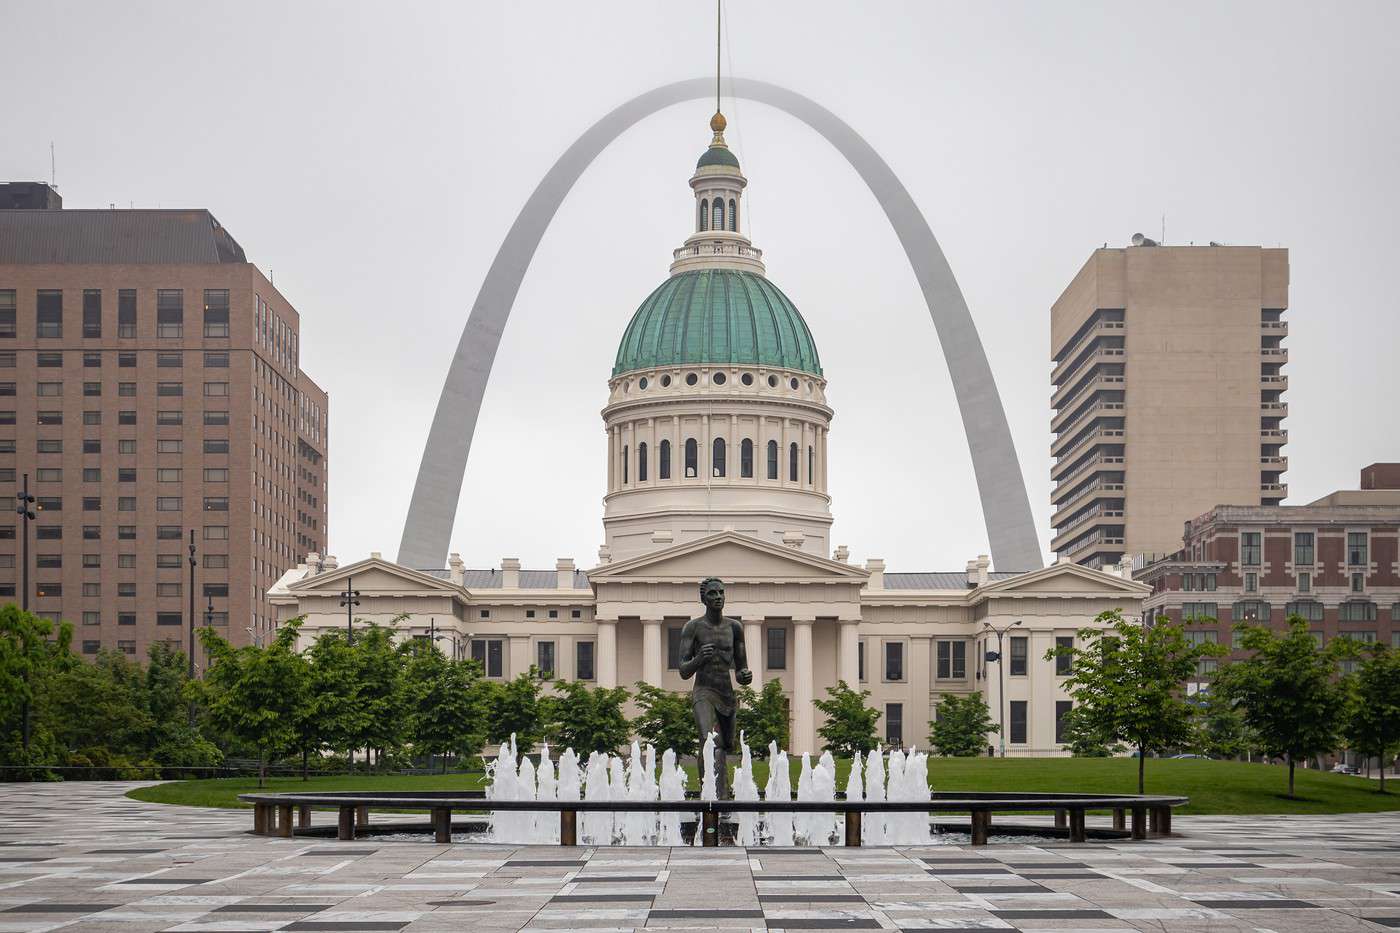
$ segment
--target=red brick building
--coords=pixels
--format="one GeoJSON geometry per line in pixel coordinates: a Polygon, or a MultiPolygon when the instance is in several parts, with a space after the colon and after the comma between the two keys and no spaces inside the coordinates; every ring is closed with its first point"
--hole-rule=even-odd
{"type": "MultiPolygon", "coordinates": [[[[194,579],[196,625],[210,621],[236,645],[273,626],[276,614],[264,594],[283,572],[313,552],[325,553],[328,398],[299,367],[300,314],[245,256],[242,248],[207,210],[65,210],[51,188],[36,197],[33,186],[0,185],[0,428],[0,495],[11,503],[26,474],[38,508],[29,530],[31,610],[74,624],[74,649],[89,655],[104,647],[142,656],[154,640],[186,644],[189,628],[189,534],[194,530],[198,564],[194,579]]],[[[0,522],[0,601],[23,601],[23,524],[12,508],[0,522]]]]}
{"type": "MultiPolygon", "coordinates": [[[[1360,489],[1337,491],[1310,504],[1294,506],[1218,506],[1186,523],[1182,549],[1169,556],[1143,561],[1133,577],[1153,588],[1143,608],[1151,617],[1164,615],[1184,624],[1193,639],[1232,645],[1232,624],[1242,620],[1265,622],[1280,629],[1292,614],[1302,616],[1323,643],[1339,637],[1400,647],[1400,463],[1373,464],[1362,470],[1360,489]]],[[[1207,661],[1202,673],[1209,673],[1216,663],[1207,661]]]]}

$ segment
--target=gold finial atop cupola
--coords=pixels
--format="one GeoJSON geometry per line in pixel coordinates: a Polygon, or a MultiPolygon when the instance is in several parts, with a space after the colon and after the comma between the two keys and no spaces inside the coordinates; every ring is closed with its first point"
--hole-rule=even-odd
{"type": "Polygon", "coordinates": [[[710,145],[715,146],[728,147],[722,135],[727,125],[726,119],[718,109],[710,120],[710,127],[714,134],[710,145]]]}

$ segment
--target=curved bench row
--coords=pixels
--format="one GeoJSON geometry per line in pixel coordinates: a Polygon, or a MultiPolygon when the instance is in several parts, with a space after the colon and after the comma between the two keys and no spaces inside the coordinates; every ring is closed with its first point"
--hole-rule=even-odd
{"type": "Polygon", "coordinates": [[[991,814],[996,811],[1046,811],[1054,813],[1056,828],[1067,829],[1070,842],[1084,842],[1087,838],[1085,819],[1088,810],[1111,810],[1114,830],[1128,831],[1130,813],[1132,839],[1171,835],[1171,809],[1189,802],[1181,796],[997,793],[934,793],[929,801],[698,801],[541,801],[488,800],[479,792],[438,791],[409,794],[390,792],[254,793],[238,795],[240,800],[254,804],[254,834],[292,836],[292,809],[298,810],[298,826],[308,827],[313,807],[338,809],[338,839],[352,839],[368,826],[370,809],[429,809],[436,842],[450,843],[452,812],[521,811],[560,813],[561,845],[576,845],[578,812],[682,812],[699,814],[704,846],[718,846],[720,815],[747,812],[840,813],[845,817],[845,845],[860,846],[862,814],[891,812],[970,813],[972,845],[986,845],[991,832],[991,814]]]}

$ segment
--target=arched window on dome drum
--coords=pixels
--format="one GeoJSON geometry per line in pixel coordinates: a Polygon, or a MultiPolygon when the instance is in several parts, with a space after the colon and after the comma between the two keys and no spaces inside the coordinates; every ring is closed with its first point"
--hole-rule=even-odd
{"type": "Polygon", "coordinates": [[[814,464],[814,447],[809,445],[808,449],[807,466],[807,481],[810,486],[815,484],[814,475],[815,477],[814,464]]]}
{"type": "Polygon", "coordinates": [[[713,440],[712,449],[712,475],[716,478],[723,478],[726,474],[726,447],[724,439],[718,437],[713,440]]]}
{"type": "Polygon", "coordinates": [[[648,445],[644,442],[639,444],[638,451],[638,483],[645,483],[648,478],[648,445]]]}
{"type": "Polygon", "coordinates": [[[625,486],[629,481],[629,448],[625,444],[622,450],[622,482],[625,486]]]}
{"type": "Polygon", "coordinates": [[[663,439],[659,444],[658,479],[667,480],[671,478],[671,444],[669,440],[663,439]]]}
{"type": "Polygon", "coordinates": [[[752,439],[744,438],[741,443],[741,478],[752,478],[754,474],[754,451],[752,439]]]}
{"type": "Polygon", "coordinates": [[[789,447],[789,482],[798,482],[799,477],[798,446],[796,443],[791,443],[789,447]]]}
{"type": "Polygon", "coordinates": [[[728,230],[732,232],[737,232],[737,216],[736,201],[731,198],[728,205],[729,209],[728,230]]]}
{"type": "Polygon", "coordinates": [[[770,480],[776,480],[780,477],[778,473],[779,467],[778,462],[779,458],[778,449],[778,444],[776,440],[770,440],[767,445],[767,478],[770,480]]]}
{"type": "Polygon", "coordinates": [[[724,209],[724,203],[721,198],[717,198],[712,202],[711,219],[711,229],[722,232],[725,228],[724,209]]]}
{"type": "Polygon", "coordinates": [[[685,446],[685,469],[684,474],[685,478],[694,478],[698,477],[698,454],[697,443],[694,438],[686,439],[685,446]]]}
{"type": "Polygon", "coordinates": [[[709,203],[708,199],[701,199],[699,206],[699,231],[706,231],[708,228],[708,223],[709,203]]]}

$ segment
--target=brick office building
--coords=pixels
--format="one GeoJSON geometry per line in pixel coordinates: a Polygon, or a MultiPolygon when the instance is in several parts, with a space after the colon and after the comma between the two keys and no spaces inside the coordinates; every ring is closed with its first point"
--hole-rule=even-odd
{"type": "MultiPolygon", "coordinates": [[[[1294,506],[1218,506],[1186,523],[1182,549],[1167,557],[1145,560],[1133,577],[1153,588],[1143,610],[1152,617],[1164,615],[1184,624],[1194,640],[1232,645],[1232,624],[1244,620],[1263,622],[1280,629],[1290,615],[1301,615],[1323,642],[1340,637],[1400,647],[1400,463],[1373,464],[1362,470],[1360,489],[1337,491],[1310,504],[1294,506]]],[[[1209,673],[1217,662],[1205,660],[1202,673],[1209,673]]]]}
{"type": "MultiPolygon", "coordinates": [[[[142,656],[153,641],[185,642],[188,637],[190,530],[196,532],[195,613],[237,644],[273,626],[276,615],[264,595],[285,569],[326,546],[327,396],[299,367],[299,315],[208,210],[64,210],[55,192],[40,198],[27,189],[0,196],[0,217],[0,496],[14,494],[26,473],[39,510],[30,525],[30,609],[74,623],[74,649],[90,655],[102,647],[142,656]]],[[[0,600],[22,600],[23,526],[14,511],[0,521],[0,600]]]]}

